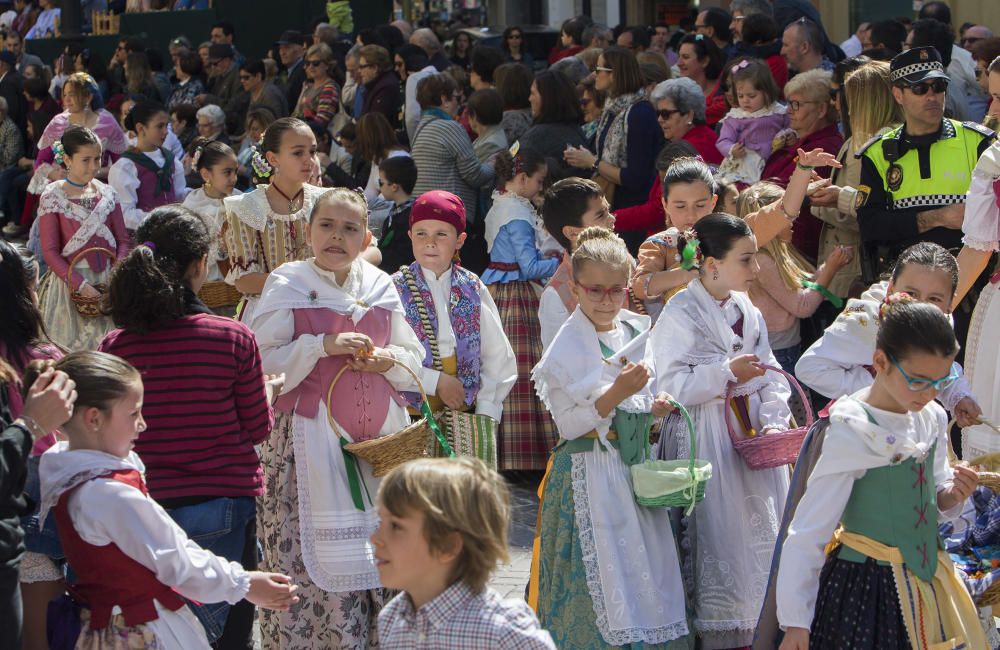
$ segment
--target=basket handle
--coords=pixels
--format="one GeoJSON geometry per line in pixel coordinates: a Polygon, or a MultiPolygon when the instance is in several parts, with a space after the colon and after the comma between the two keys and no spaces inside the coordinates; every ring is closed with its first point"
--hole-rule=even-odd
{"type": "MultiPolygon", "coordinates": [[[[374,359],[387,360],[398,366],[411,376],[420,392],[422,398],[421,411],[442,447],[448,457],[456,457],[454,452],[430,411],[428,397],[417,375],[407,365],[391,356],[381,355],[372,355],[368,358],[374,359]]],[[[339,379],[350,368],[345,364],[337,373],[331,382],[326,395],[326,406],[328,421],[332,429],[340,440],[344,437],[332,414],[332,392],[339,379]]]]}
{"type": "MultiPolygon", "coordinates": [[[[815,420],[814,414],[810,400],[795,377],[789,373],[778,367],[771,366],[766,364],[758,364],[763,368],[768,371],[776,372],[784,376],[798,393],[806,411],[806,429],[811,428],[815,420]]],[[[731,409],[728,405],[734,394],[736,383],[730,382],[727,386],[725,397],[724,417],[729,435],[734,445],[740,441],[733,427],[731,409]]]]}
{"type": "MultiPolygon", "coordinates": [[[[695,428],[691,417],[687,409],[681,404],[672,398],[669,403],[677,409],[685,419],[689,434],[689,447],[690,451],[689,466],[689,472],[692,477],[694,476],[695,463],[695,459],[697,455],[697,443],[695,433],[695,428]]],[[[660,444],[662,445],[662,440],[660,444]]]]}
{"type": "Polygon", "coordinates": [[[99,252],[105,254],[112,262],[116,261],[116,253],[105,247],[90,247],[77,252],[70,262],[67,271],[67,282],[71,284],[71,279],[76,265],[83,257],[92,252],[99,252]]]}

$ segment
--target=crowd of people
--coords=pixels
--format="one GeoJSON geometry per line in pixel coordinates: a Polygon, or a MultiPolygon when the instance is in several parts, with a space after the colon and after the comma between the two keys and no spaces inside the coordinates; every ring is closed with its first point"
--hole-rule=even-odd
{"type": "Polygon", "coordinates": [[[264,648],[633,648],[1000,648],[982,584],[996,569],[989,545],[1000,504],[969,460],[1000,449],[990,436],[1000,422],[997,275],[990,276],[1000,235],[1000,43],[985,26],[965,25],[956,40],[947,4],[927,1],[917,16],[866,24],[838,47],[809,3],[789,0],[733,0],[729,8],[699,10],[684,27],[605,27],[582,15],[566,21],[546,61],[514,25],[493,49],[461,29],[396,22],[345,35],[329,22],[282,32],[267,53],[240,52],[232,24],[220,21],[203,44],[173,38],[166,57],[136,38],[122,37],[110,66],[74,44],[50,67],[23,51],[30,20],[9,22],[0,53],[0,297],[7,312],[0,324],[0,644],[5,648],[252,648],[256,627],[264,648]],[[526,600],[503,601],[486,583],[506,553],[511,507],[506,481],[539,481],[539,511],[526,600]],[[974,571],[957,572],[946,548],[975,556],[974,571]],[[234,296],[231,303],[205,304],[215,289],[234,296]]]}

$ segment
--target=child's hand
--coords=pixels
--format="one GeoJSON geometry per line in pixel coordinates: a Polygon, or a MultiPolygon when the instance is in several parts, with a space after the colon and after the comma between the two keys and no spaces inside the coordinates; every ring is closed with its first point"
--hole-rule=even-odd
{"type": "Polygon", "coordinates": [[[812,201],[812,197],[829,187],[832,181],[828,178],[817,178],[809,183],[806,189],[806,194],[812,201]]]}
{"type": "Polygon", "coordinates": [[[743,158],[746,154],[746,149],[744,145],[740,143],[735,143],[730,151],[730,156],[734,159],[739,159],[743,158]]]}
{"type": "Polygon", "coordinates": [[[442,372],[439,376],[436,394],[444,403],[448,407],[454,410],[461,409],[465,403],[465,389],[462,383],[456,378],[442,372]]]}
{"type": "Polygon", "coordinates": [[[615,380],[612,387],[625,399],[641,390],[648,383],[650,375],[648,368],[642,363],[637,364],[629,362],[623,369],[615,380]]]}
{"type": "Polygon", "coordinates": [[[673,398],[668,393],[660,392],[655,397],[652,407],[652,414],[654,417],[661,418],[667,416],[676,409],[670,402],[673,398]]]}
{"type": "Polygon", "coordinates": [[[285,381],[285,374],[283,373],[276,375],[264,375],[265,385],[265,390],[268,402],[273,403],[276,398],[280,395],[285,381]]]}
{"type": "Polygon", "coordinates": [[[357,357],[370,355],[375,349],[372,340],[367,335],[354,332],[344,332],[336,335],[331,334],[324,336],[324,350],[328,356],[345,355],[349,355],[357,357]]]}
{"type": "Polygon", "coordinates": [[[291,584],[291,578],[282,574],[254,571],[249,573],[250,577],[250,587],[245,597],[246,600],[260,607],[280,611],[287,611],[291,605],[298,603],[299,597],[293,594],[298,590],[298,586],[291,584]]]}
{"type": "Polygon", "coordinates": [[[810,195],[809,194],[812,207],[836,207],[837,205],[841,188],[838,186],[830,184],[828,186],[819,188],[810,195]]]}
{"type": "Polygon", "coordinates": [[[84,283],[78,288],[78,292],[82,297],[87,298],[99,298],[102,294],[96,289],[88,283],[84,283]]]}
{"type": "Polygon", "coordinates": [[[791,627],[786,630],[784,638],[778,650],[809,650],[809,630],[803,628],[791,627]]]}
{"type": "Polygon", "coordinates": [[[825,264],[833,268],[838,269],[842,268],[848,265],[853,258],[853,248],[848,246],[836,246],[831,252],[826,259],[825,264]]]}
{"type": "Polygon", "coordinates": [[[945,488],[938,492],[938,505],[940,510],[946,511],[965,501],[976,489],[978,481],[978,472],[965,464],[960,463],[952,466],[953,472],[953,478],[950,486],[945,488]]]}
{"type": "Polygon", "coordinates": [[[359,353],[346,361],[346,365],[351,369],[358,372],[367,372],[381,374],[392,368],[394,362],[390,359],[393,355],[385,349],[373,347],[370,353],[366,352],[359,353]]]}
{"type": "Polygon", "coordinates": [[[738,383],[743,383],[749,380],[763,375],[766,371],[760,365],[760,360],[756,355],[746,354],[734,358],[730,360],[730,370],[736,378],[738,383]]]}
{"type": "Polygon", "coordinates": [[[50,368],[41,373],[29,389],[25,399],[22,415],[36,422],[43,432],[33,432],[34,437],[40,437],[43,433],[52,431],[64,425],[72,416],[77,395],[75,388],[76,384],[66,373],[50,368]]]}
{"type": "Polygon", "coordinates": [[[826,167],[841,168],[843,165],[839,162],[834,154],[827,153],[821,148],[817,148],[807,152],[800,148],[797,150],[798,158],[798,163],[804,166],[816,168],[821,167],[826,167]]]}
{"type": "Polygon", "coordinates": [[[953,410],[953,414],[959,426],[963,428],[977,424],[982,413],[982,409],[974,399],[970,396],[960,400],[953,410]]]}

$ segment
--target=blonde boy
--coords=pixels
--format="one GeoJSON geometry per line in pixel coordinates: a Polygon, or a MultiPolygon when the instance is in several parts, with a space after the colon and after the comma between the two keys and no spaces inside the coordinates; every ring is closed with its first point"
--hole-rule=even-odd
{"type": "Polygon", "coordinates": [[[510,513],[509,493],[503,478],[479,460],[465,457],[456,459],[424,459],[400,465],[383,479],[376,499],[381,524],[371,538],[382,586],[403,590],[379,613],[379,647],[388,650],[396,648],[438,650],[546,650],[555,648],[549,633],[541,629],[534,613],[523,600],[503,600],[486,582],[499,561],[508,560],[507,537],[510,513]]]}

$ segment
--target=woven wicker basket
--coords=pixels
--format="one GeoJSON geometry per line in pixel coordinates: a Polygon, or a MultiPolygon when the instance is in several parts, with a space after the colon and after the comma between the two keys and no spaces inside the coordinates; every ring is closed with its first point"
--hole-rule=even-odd
{"type": "MultiPolygon", "coordinates": [[[[77,291],[71,291],[70,297],[74,304],[80,316],[87,318],[93,318],[101,315],[100,305],[107,288],[105,283],[90,285],[102,295],[94,298],[84,297],[77,291]]],[[[83,257],[92,252],[99,252],[107,256],[113,264],[116,259],[114,251],[103,247],[91,247],[78,252],[70,262],[67,273],[67,279],[71,279],[75,266],[83,257]]]]}
{"type": "MultiPolygon", "coordinates": [[[[431,446],[433,432],[426,418],[421,418],[398,432],[364,441],[345,444],[343,448],[355,456],[369,463],[372,467],[374,476],[381,477],[397,466],[406,462],[428,456],[428,450],[431,446]]],[[[329,424],[339,438],[344,438],[343,434],[332,413],[331,406],[333,389],[340,378],[349,368],[345,365],[334,377],[327,392],[327,412],[329,424]]],[[[404,364],[390,357],[375,355],[370,358],[391,361],[412,376],[426,404],[427,396],[417,376],[404,364]]]]}
{"type": "Polygon", "coordinates": [[[199,298],[208,308],[215,309],[225,307],[231,307],[237,305],[242,297],[242,294],[233,286],[223,281],[206,281],[198,293],[199,298]]]}
{"type": "MultiPolygon", "coordinates": [[[[649,460],[631,467],[635,499],[638,504],[648,507],[684,507],[688,516],[695,506],[704,499],[707,480],[711,475],[712,466],[708,461],[696,459],[697,444],[694,424],[688,411],[678,402],[671,400],[671,404],[675,406],[684,418],[689,434],[690,456],[688,460],[679,459],[667,461],[659,460],[649,460]],[[636,489],[637,475],[648,473],[654,474],[663,473],[674,474],[678,469],[685,470],[691,483],[689,488],[664,494],[641,494],[636,489]]],[[[647,438],[647,456],[649,447],[647,438]]]]}
{"type": "Polygon", "coordinates": [[[732,409],[728,404],[734,396],[735,384],[730,384],[726,391],[725,420],[729,435],[736,450],[751,469],[758,470],[778,467],[795,463],[804,439],[814,420],[814,413],[809,399],[794,376],[777,367],[762,365],[765,370],[776,372],[786,377],[790,384],[798,393],[806,410],[807,421],[806,425],[780,432],[741,438],[735,431],[732,422],[732,409]]]}

